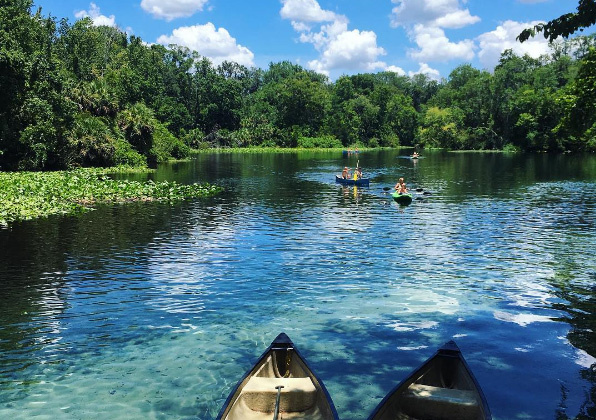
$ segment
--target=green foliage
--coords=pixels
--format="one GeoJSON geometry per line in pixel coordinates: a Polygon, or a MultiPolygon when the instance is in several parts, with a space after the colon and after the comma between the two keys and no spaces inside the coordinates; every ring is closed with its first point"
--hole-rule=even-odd
{"type": "Polygon", "coordinates": [[[105,175],[105,171],[87,170],[52,172],[23,172],[19,173],[0,172],[0,226],[6,226],[12,222],[62,214],[73,214],[89,210],[97,203],[110,203],[134,201],[155,201],[174,202],[189,198],[205,197],[219,193],[222,188],[206,184],[181,185],[174,182],[141,182],[110,179],[105,175]]]}
{"type": "Polygon", "coordinates": [[[118,139],[114,144],[113,164],[117,166],[128,166],[133,167],[144,166],[147,162],[147,158],[135,150],[131,145],[131,144],[123,139],[118,139]]]}
{"type": "Polygon", "coordinates": [[[576,13],[567,13],[546,23],[540,23],[531,28],[523,30],[517,38],[521,43],[541,32],[543,32],[544,37],[550,41],[556,40],[559,36],[566,37],[574,33],[578,30],[583,31],[583,29],[591,26],[596,23],[596,2],[593,0],[579,0],[579,2],[576,13]]]}
{"type": "Polygon", "coordinates": [[[342,143],[338,139],[333,136],[326,135],[328,136],[312,137],[299,137],[297,144],[297,147],[302,148],[342,148],[342,143]]]}
{"type": "MultiPolygon", "coordinates": [[[[143,40],[112,27],[96,27],[89,18],[71,23],[31,12],[32,0],[16,0],[3,3],[0,15],[0,170],[40,170],[139,163],[143,160],[153,165],[171,158],[184,158],[193,149],[212,147],[289,147],[333,144],[371,146],[426,145],[434,147],[488,149],[510,147],[521,150],[572,151],[594,150],[596,123],[594,100],[594,35],[551,44],[552,54],[536,59],[506,51],[492,74],[463,64],[455,69],[442,83],[421,74],[409,77],[390,72],[342,76],[332,84],[327,77],[290,62],[271,63],[265,71],[225,61],[215,68],[208,59],[182,46],[147,45],[143,40]]],[[[587,23],[592,9],[582,0],[575,18],[587,23]]]]}
{"type": "Polygon", "coordinates": [[[197,149],[201,148],[204,143],[203,139],[205,138],[205,135],[200,129],[196,128],[191,130],[183,135],[182,140],[189,148],[193,149],[197,149]]]}
{"type": "Polygon", "coordinates": [[[153,133],[153,145],[148,155],[148,160],[150,165],[154,165],[166,161],[171,157],[179,159],[188,157],[190,153],[190,147],[185,144],[170,133],[166,126],[158,122],[155,125],[153,133]]]}
{"type": "Polygon", "coordinates": [[[86,111],[95,116],[104,116],[115,117],[119,109],[119,105],[115,94],[110,88],[107,82],[103,77],[89,82],[81,81],[76,87],[72,89],[72,93],[73,101],[78,105],[79,109],[86,111]]]}
{"type": "Polygon", "coordinates": [[[553,130],[555,134],[566,139],[566,148],[570,150],[581,151],[585,150],[596,151],[596,106],[594,99],[596,92],[596,48],[591,48],[588,53],[580,62],[577,78],[564,89],[562,94],[558,95],[556,100],[557,110],[563,114],[559,124],[553,130]]]}
{"type": "Polygon", "coordinates": [[[468,145],[468,138],[467,133],[463,125],[463,113],[458,109],[430,107],[426,111],[423,117],[419,135],[420,144],[424,147],[446,147],[452,149],[465,149],[468,145]]]}
{"type": "Polygon", "coordinates": [[[118,116],[118,125],[124,133],[126,140],[141,154],[148,155],[153,146],[153,132],[157,121],[152,110],[142,103],[138,103],[122,111],[118,116]]]}
{"type": "Polygon", "coordinates": [[[104,121],[100,118],[91,116],[89,113],[80,113],[75,117],[75,121],[71,130],[67,135],[71,156],[69,166],[81,166],[104,167],[111,166],[114,162],[116,148],[115,143],[114,135],[104,121]]]}

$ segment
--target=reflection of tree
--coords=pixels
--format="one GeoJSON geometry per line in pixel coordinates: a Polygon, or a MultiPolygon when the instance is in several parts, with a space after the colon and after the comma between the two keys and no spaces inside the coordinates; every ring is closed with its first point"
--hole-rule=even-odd
{"type": "MultiPolygon", "coordinates": [[[[586,352],[596,358],[596,340],[594,340],[594,331],[596,331],[596,274],[593,274],[594,280],[591,285],[580,285],[568,283],[563,283],[556,284],[556,295],[566,302],[554,305],[555,308],[566,312],[569,316],[562,320],[569,323],[572,328],[567,337],[573,346],[586,352]]],[[[581,377],[590,383],[591,387],[585,401],[582,405],[580,413],[574,418],[578,420],[596,419],[596,364],[592,364],[592,366],[581,370],[581,377]]],[[[562,398],[561,407],[556,416],[557,420],[564,420],[569,418],[562,410],[565,406],[566,395],[567,391],[562,387],[562,398]]]]}
{"type": "Polygon", "coordinates": [[[133,248],[142,248],[154,240],[156,233],[167,230],[171,222],[169,211],[155,212],[160,204],[135,203],[111,208],[106,208],[77,217],[55,217],[17,224],[10,229],[0,230],[0,334],[0,385],[15,383],[14,378],[23,378],[23,370],[37,363],[61,363],[62,357],[55,357],[56,353],[72,351],[70,344],[68,317],[63,316],[70,308],[69,299],[73,293],[67,277],[72,268],[72,261],[84,260],[85,269],[93,270],[100,269],[111,261],[105,254],[107,248],[115,254],[125,254],[133,248]]]}

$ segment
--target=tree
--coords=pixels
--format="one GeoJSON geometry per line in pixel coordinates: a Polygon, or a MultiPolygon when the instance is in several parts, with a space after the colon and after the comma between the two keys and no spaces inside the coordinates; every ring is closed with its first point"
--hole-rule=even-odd
{"type": "Polygon", "coordinates": [[[570,150],[582,151],[583,150],[596,150],[596,106],[594,102],[594,98],[596,94],[596,48],[592,48],[582,61],[576,80],[569,84],[558,99],[559,110],[563,115],[561,122],[554,130],[557,135],[564,136],[566,140],[565,147],[570,150]]]}
{"type": "Polygon", "coordinates": [[[33,170],[59,168],[64,165],[61,157],[65,142],[63,134],[68,128],[75,110],[73,104],[67,99],[66,88],[68,83],[63,70],[63,65],[56,54],[55,43],[56,24],[53,18],[43,18],[39,10],[34,16],[29,12],[33,2],[24,0],[0,2],[0,103],[0,169],[28,169],[33,170]]]}
{"type": "Polygon", "coordinates": [[[463,124],[463,115],[462,111],[456,108],[451,109],[449,108],[442,109],[435,107],[431,107],[427,109],[422,118],[419,136],[420,143],[424,146],[435,147],[444,147],[452,149],[460,149],[465,148],[467,137],[463,124]]]}
{"type": "Polygon", "coordinates": [[[312,79],[307,71],[296,74],[277,83],[270,83],[264,87],[264,99],[276,109],[277,124],[281,129],[290,130],[294,127],[300,127],[301,135],[309,136],[318,134],[322,126],[330,107],[330,94],[326,86],[320,82],[312,79]]]}
{"type": "Polygon", "coordinates": [[[406,145],[414,145],[419,116],[412,104],[412,99],[400,93],[397,93],[391,97],[387,105],[387,110],[385,118],[386,123],[391,133],[396,134],[399,144],[406,145]]]}
{"type": "Polygon", "coordinates": [[[517,40],[523,42],[541,32],[543,32],[544,37],[550,41],[554,40],[561,36],[565,38],[579,30],[583,32],[583,28],[586,28],[596,23],[596,0],[579,0],[579,2],[576,13],[568,13],[561,16],[546,23],[541,23],[531,28],[525,29],[518,35],[517,40]]]}

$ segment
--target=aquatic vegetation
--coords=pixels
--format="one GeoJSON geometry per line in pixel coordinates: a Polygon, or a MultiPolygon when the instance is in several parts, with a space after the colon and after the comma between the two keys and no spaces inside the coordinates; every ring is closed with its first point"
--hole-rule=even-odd
{"type": "MultiPolygon", "coordinates": [[[[174,202],[190,198],[196,198],[214,195],[221,191],[222,187],[206,184],[184,185],[169,181],[155,182],[151,180],[144,182],[124,180],[114,180],[107,175],[115,169],[80,169],[71,171],[45,172],[0,172],[0,226],[6,226],[13,222],[60,214],[74,214],[91,210],[95,204],[141,201],[155,201],[174,202]]],[[[120,169],[115,172],[129,172],[130,168],[120,169]]]]}

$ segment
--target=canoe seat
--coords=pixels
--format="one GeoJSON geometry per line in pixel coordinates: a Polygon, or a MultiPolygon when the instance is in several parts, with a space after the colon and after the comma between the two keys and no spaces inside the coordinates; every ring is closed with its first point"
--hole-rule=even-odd
{"type": "Polygon", "coordinates": [[[252,410],[262,412],[273,412],[275,408],[275,404],[278,390],[274,387],[281,385],[280,412],[298,412],[305,411],[312,407],[316,401],[317,391],[312,381],[309,377],[297,378],[281,378],[259,377],[252,377],[245,386],[242,393],[242,398],[248,407],[252,410]]]}
{"type": "Polygon", "coordinates": [[[478,418],[480,413],[480,408],[474,391],[444,388],[418,384],[412,384],[408,388],[403,397],[403,410],[413,417],[436,419],[442,419],[473,420],[478,418]]]}

